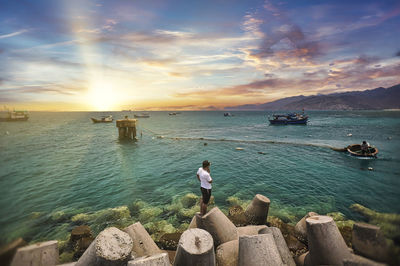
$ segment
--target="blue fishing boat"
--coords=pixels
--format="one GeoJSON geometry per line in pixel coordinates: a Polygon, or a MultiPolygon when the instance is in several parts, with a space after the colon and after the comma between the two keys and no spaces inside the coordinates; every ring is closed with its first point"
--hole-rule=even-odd
{"type": "Polygon", "coordinates": [[[281,125],[296,124],[303,124],[303,125],[307,124],[308,118],[308,116],[303,114],[291,113],[283,115],[284,114],[274,114],[272,119],[269,119],[270,124],[274,124],[273,125],[277,124],[281,125]]]}

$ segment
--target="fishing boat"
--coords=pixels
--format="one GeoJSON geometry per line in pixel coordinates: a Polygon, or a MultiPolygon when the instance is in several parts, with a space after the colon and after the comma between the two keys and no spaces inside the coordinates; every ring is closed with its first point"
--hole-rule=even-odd
{"type": "Polygon", "coordinates": [[[308,118],[308,116],[303,114],[291,113],[287,114],[273,114],[273,118],[271,119],[269,119],[270,124],[276,125],[277,124],[281,125],[296,124],[303,124],[303,125],[307,124],[308,118]]]}
{"type": "Polygon", "coordinates": [[[113,122],[113,117],[110,115],[106,116],[101,116],[101,118],[100,119],[92,118],[90,119],[94,122],[92,123],[109,123],[113,122]]]}
{"type": "Polygon", "coordinates": [[[177,115],[177,113],[173,112],[168,114],[171,116],[174,115],[177,115]]]}
{"type": "Polygon", "coordinates": [[[228,112],[224,113],[225,118],[226,117],[228,117],[232,116],[232,114],[228,112]]]}
{"type": "Polygon", "coordinates": [[[14,111],[5,110],[0,112],[0,121],[12,122],[15,121],[26,121],[29,119],[29,115],[28,111],[18,111],[14,110],[14,111]]]}
{"type": "Polygon", "coordinates": [[[149,113],[142,113],[140,114],[134,114],[134,117],[137,118],[149,118],[150,117],[149,113]]]}
{"type": "Polygon", "coordinates": [[[352,156],[368,158],[373,158],[377,157],[378,151],[379,150],[375,147],[369,147],[367,153],[363,153],[360,144],[352,144],[347,147],[347,152],[352,156]]]}

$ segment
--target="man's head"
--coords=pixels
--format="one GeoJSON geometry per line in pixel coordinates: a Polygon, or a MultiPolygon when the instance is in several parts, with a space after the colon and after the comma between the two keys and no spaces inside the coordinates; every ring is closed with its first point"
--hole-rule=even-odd
{"type": "Polygon", "coordinates": [[[366,144],[366,141],[365,140],[361,143],[366,144]]]}
{"type": "Polygon", "coordinates": [[[203,161],[202,165],[203,169],[204,169],[208,168],[211,164],[208,160],[204,160],[206,161],[203,161]]]}

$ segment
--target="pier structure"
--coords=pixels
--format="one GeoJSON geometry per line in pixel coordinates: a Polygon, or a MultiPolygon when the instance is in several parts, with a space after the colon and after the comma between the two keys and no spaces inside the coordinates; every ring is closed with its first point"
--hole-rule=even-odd
{"type": "Polygon", "coordinates": [[[135,119],[130,119],[126,116],[125,115],[125,119],[121,119],[116,121],[116,127],[118,128],[119,138],[120,139],[128,139],[137,140],[136,135],[136,130],[137,120],[135,119]]]}

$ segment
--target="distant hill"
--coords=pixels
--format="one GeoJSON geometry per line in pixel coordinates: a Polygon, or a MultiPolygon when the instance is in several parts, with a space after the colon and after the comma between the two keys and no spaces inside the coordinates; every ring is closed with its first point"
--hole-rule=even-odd
{"type": "Polygon", "coordinates": [[[280,99],[272,102],[261,104],[249,104],[229,107],[225,107],[226,110],[299,110],[303,109],[310,110],[369,110],[392,109],[400,109],[400,84],[387,88],[380,87],[375,89],[362,91],[353,91],[340,93],[326,94],[328,95],[297,96],[280,99]]]}

